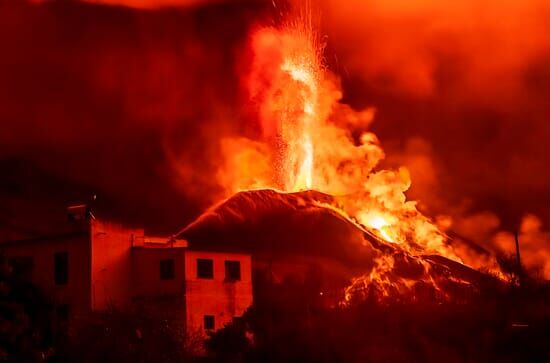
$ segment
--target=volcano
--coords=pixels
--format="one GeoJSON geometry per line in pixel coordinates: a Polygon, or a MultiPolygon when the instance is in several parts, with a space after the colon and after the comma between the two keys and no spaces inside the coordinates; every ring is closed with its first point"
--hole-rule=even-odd
{"type": "Polygon", "coordinates": [[[475,294],[488,284],[492,285],[499,284],[497,279],[443,256],[428,254],[413,255],[398,245],[384,241],[331,206],[335,202],[332,196],[314,191],[287,193],[266,189],[240,192],[212,207],[181,231],[177,237],[187,239],[192,248],[246,251],[259,260],[267,258],[280,260],[297,261],[297,255],[321,261],[328,275],[337,274],[339,281],[345,281],[346,300],[362,299],[373,294],[380,298],[418,298],[419,294],[454,300],[475,294]]]}

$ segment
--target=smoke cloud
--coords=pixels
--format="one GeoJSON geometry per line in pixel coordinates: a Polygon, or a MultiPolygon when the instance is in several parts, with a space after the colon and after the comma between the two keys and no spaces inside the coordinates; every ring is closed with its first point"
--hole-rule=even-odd
{"type": "MultiPolygon", "coordinates": [[[[342,72],[347,92],[347,100],[358,107],[366,103],[378,108],[375,129],[385,143],[402,151],[406,150],[410,138],[422,138],[434,151],[430,157],[439,175],[439,183],[447,198],[470,198],[484,205],[507,210],[506,221],[515,220],[533,207],[548,218],[548,212],[537,207],[532,195],[548,197],[544,186],[550,182],[550,175],[544,168],[550,156],[541,149],[544,141],[550,134],[550,128],[544,120],[549,111],[545,105],[550,91],[549,66],[550,34],[546,20],[550,10],[550,5],[543,1],[528,1],[480,2],[476,1],[446,2],[425,0],[419,1],[352,1],[343,6],[340,2],[325,0],[323,12],[330,44],[336,65],[342,72]]],[[[434,199],[424,194],[422,200],[434,199]]],[[[462,202],[454,199],[453,204],[462,202]]]]}
{"type": "MultiPolygon", "coordinates": [[[[550,128],[546,120],[550,111],[546,105],[550,90],[550,27],[547,20],[550,10],[548,2],[538,0],[522,1],[462,1],[458,2],[427,0],[406,1],[398,0],[375,0],[342,2],[324,0],[322,12],[330,50],[327,59],[343,76],[346,101],[359,108],[371,104],[378,108],[373,128],[381,139],[387,155],[386,163],[390,166],[406,165],[411,171],[412,186],[408,196],[420,201],[420,207],[430,215],[438,215],[454,233],[489,250],[505,251],[494,239],[502,240],[503,230],[524,229],[526,215],[537,214],[541,232],[550,220],[550,210],[545,205],[550,199],[546,186],[550,184],[550,174],[545,166],[550,162],[550,154],[544,151],[544,145],[550,134],[550,128]]],[[[524,235],[527,251],[548,250],[541,238],[524,235]]],[[[479,255],[465,244],[463,258],[468,261],[468,254],[479,255]]],[[[525,256],[526,264],[536,266],[535,259],[525,256]]]]}
{"type": "MultiPolygon", "coordinates": [[[[249,105],[241,93],[241,77],[249,65],[248,36],[256,24],[272,24],[284,6],[281,2],[262,1],[138,0],[99,0],[84,2],[4,2],[0,4],[0,123],[0,172],[12,181],[1,183],[0,194],[5,209],[1,215],[14,215],[18,201],[40,197],[64,205],[87,190],[108,201],[106,208],[117,218],[168,231],[176,231],[222,194],[216,178],[223,153],[232,152],[234,145],[220,144],[222,138],[254,135],[254,120],[250,120],[249,105]]],[[[312,4],[320,15],[327,65],[342,78],[345,103],[358,110],[373,106],[376,110],[371,128],[379,137],[387,156],[383,167],[408,166],[413,184],[408,193],[428,215],[440,218],[454,232],[484,248],[503,249],[511,231],[521,228],[521,239],[526,241],[525,263],[539,264],[544,250],[550,216],[550,157],[546,144],[550,136],[548,99],[550,95],[550,5],[544,0],[509,1],[361,0],[338,1],[326,0],[312,4]],[[526,220],[537,220],[537,228],[525,228],[526,220]]]]}

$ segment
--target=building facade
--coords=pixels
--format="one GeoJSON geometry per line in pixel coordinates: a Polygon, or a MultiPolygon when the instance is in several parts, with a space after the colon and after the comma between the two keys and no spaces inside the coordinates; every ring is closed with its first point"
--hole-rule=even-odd
{"type": "Polygon", "coordinates": [[[39,238],[4,242],[0,244],[0,252],[18,274],[23,275],[43,290],[46,296],[50,297],[60,313],[72,318],[94,311],[105,311],[113,307],[122,309],[137,305],[152,310],[173,312],[188,332],[202,332],[219,329],[236,317],[241,316],[252,303],[252,289],[251,256],[246,254],[202,251],[191,248],[185,240],[162,237],[147,236],[142,229],[130,229],[91,217],[73,221],[69,228],[61,233],[39,238]]]}

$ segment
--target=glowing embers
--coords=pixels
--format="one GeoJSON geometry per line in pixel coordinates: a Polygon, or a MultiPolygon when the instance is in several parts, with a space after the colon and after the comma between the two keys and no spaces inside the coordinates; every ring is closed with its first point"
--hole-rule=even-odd
{"type": "MultiPolygon", "coordinates": [[[[391,223],[388,218],[374,212],[367,212],[357,217],[362,223],[368,228],[376,231],[379,236],[388,242],[394,243],[396,242],[391,235],[391,223]]],[[[392,220],[395,218],[391,218],[392,220]]]]}
{"type": "Polygon", "coordinates": [[[313,129],[316,125],[318,96],[317,73],[315,58],[315,52],[305,52],[301,54],[291,53],[284,59],[280,69],[289,75],[290,79],[285,87],[280,88],[282,92],[287,92],[299,96],[292,98],[299,105],[288,105],[302,112],[288,113],[288,109],[284,108],[280,116],[282,124],[280,125],[282,140],[286,147],[286,154],[283,161],[283,168],[287,174],[287,178],[285,182],[285,189],[289,191],[299,191],[313,188],[314,148],[312,137],[313,129]]]}

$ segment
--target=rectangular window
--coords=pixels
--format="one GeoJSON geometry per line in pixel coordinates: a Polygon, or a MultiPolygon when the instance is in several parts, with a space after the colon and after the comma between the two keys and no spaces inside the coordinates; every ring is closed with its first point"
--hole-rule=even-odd
{"type": "Polygon", "coordinates": [[[174,259],[162,259],[164,260],[160,260],[160,279],[163,280],[171,280],[175,278],[174,259]]]}
{"type": "Polygon", "coordinates": [[[241,274],[240,261],[225,261],[225,280],[228,281],[239,281],[241,278],[241,274]]]}
{"type": "Polygon", "coordinates": [[[211,259],[197,259],[197,276],[198,278],[207,279],[213,279],[213,260],[211,259]]]}
{"type": "Polygon", "coordinates": [[[203,326],[205,330],[214,330],[215,328],[215,317],[212,315],[204,315],[203,322],[203,326]]]}
{"type": "Polygon", "coordinates": [[[68,304],[63,304],[56,307],[56,315],[59,320],[63,321],[67,321],[69,318],[70,313],[70,309],[68,304]]]}
{"type": "Polygon", "coordinates": [[[66,285],[68,282],[68,252],[59,252],[54,254],[54,277],[56,285],[66,285]]]}
{"type": "Polygon", "coordinates": [[[28,256],[22,256],[20,257],[13,257],[9,259],[9,263],[12,268],[14,276],[21,279],[26,280],[31,280],[32,276],[32,272],[34,268],[34,262],[32,257],[28,256]]]}

